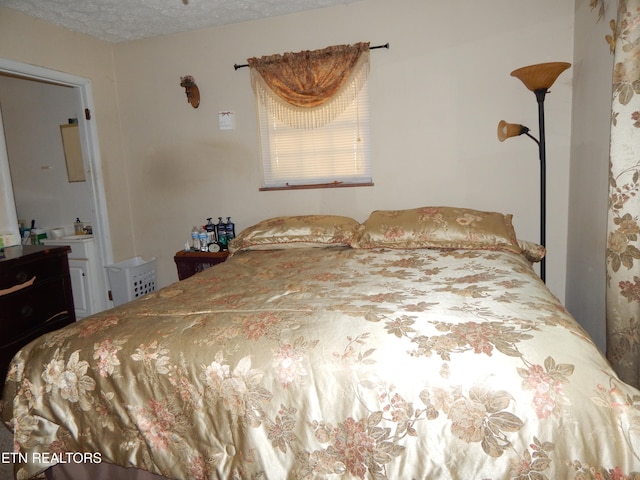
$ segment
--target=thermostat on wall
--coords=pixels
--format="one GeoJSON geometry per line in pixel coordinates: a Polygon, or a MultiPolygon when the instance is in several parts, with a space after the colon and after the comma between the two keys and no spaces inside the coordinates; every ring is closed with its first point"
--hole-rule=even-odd
{"type": "Polygon", "coordinates": [[[230,111],[220,111],[219,114],[219,130],[232,130],[234,127],[234,113],[230,111]]]}

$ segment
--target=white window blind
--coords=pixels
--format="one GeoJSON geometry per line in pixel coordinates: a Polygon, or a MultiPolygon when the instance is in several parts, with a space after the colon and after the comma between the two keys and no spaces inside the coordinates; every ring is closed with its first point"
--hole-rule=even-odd
{"type": "Polygon", "coordinates": [[[263,189],[281,188],[330,184],[352,185],[372,183],[372,170],[370,149],[369,105],[368,81],[365,81],[353,102],[335,119],[321,127],[309,128],[295,128],[279,121],[257,96],[256,100],[259,120],[263,169],[263,189]]]}

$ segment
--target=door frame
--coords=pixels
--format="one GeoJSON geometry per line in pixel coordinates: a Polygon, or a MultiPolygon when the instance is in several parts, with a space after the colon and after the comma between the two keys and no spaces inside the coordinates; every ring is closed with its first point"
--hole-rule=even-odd
{"type": "MultiPolygon", "coordinates": [[[[112,244],[111,239],[108,213],[97,130],[94,118],[94,110],[92,87],[89,79],[41,67],[0,58],[0,71],[8,74],[30,79],[38,80],[74,88],[82,112],[90,112],[89,120],[82,116],[78,118],[80,129],[80,140],[83,153],[86,157],[85,167],[89,170],[90,187],[95,220],[94,236],[100,259],[102,261],[101,270],[105,271],[103,267],[113,263],[112,244]]],[[[12,206],[14,211],[9,213],[17,216],[9,168],[7,149],[3,138],[0,144],[0,182],[10,200],[6,205],[12,206]]],[[[17,227],[17,217],[15,222],[17,227]]]]}
{"type": "Polygon", "coordinates": [[[5,212],[2,212],[3,222],[6,220],[4,227],[7,233],[12,233],[20,240],[20,233],[18,223],[17,214],[9,166],[2,114],[2,109],[0,104],[0,188],[0,200],[5,207],[5,212]]]}

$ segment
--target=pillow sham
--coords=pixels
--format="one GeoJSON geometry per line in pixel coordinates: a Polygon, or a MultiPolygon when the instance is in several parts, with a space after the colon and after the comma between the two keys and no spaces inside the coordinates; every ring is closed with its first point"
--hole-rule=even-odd
{"type": "Polygon", "coordinates": [[[545,257],[546,253],[545,247],[537,243],[529,241],[518,239],[518,244],[522,251],[523,256],[531,263],[539,262],[545,257]]]}
{"type": "Polygon", "coordinates": [[[230,242],[229,249],[231,253],[243,250],[259,250],[293,248],[339,246],[348,246],[357,230],[360,223],[349,217],[333,215],[305,215],[301,216],[284,216],[267,219],[245,229],[230,242]]]}
{"type": "Polygon", "coordinates": [[[351,247],[367,249],[381,247],[402,249],[433,248],[503,250],[521,253],[512,223],[512,215],[493,212],[487,212],[464,208],[446,207],[423,207],[414,209],[400,210],[374,211],[361,226],[351,243],[351,247]]]}

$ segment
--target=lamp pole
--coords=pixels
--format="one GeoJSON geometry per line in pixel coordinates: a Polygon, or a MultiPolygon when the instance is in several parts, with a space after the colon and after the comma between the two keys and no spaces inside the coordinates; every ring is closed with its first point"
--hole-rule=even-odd
{"type": "MultiPolygon", "coordinates": [[[[530,134],[528,128],[518,124],[519,130],[515,134],[520,135],[524,134],[530,138],[538,145],[540,169],[540,244],[546,248],[546,154],[545,133],[544,110],[544,99],[548,89],[544,88],[534,90],[538,105],[539,129],[539,140],[530,134]]],[[[546,255],[540,260],[540,277],[545,283],[546,275],[546,255]]],[[[499,139],[508,134],[499,135],[499,139]]]]}
{"type": "MultiPolygon", "coordinates": [[[[538,143],[540,167],[540,243],[546,250],[546,155],[544,109],[544,102],[546,94],[560,74],[572,65],[566,62],[549,62],[520,68],[511,72],[511,76],[519,78],[529,90],[534,92],[538,106],[539,132],[539,140],[528,133],[528,128],[520,125],[518,130],[514,130],[512,125],[505,122],[499,123],[498,139],[502,141],[511,136],[525,134],[538,143]]],[[[545,283],[546,271],[546,254],[540,261],[540,277],[545,283]]]]}
{"type": "MultiPolygon", "coordinates": [[[[537,141],[539,149],[540,173],[540,242],[542,246],[546,248],[546,155],[545,132],[544,109],[544,101],[547,90],[545,87],[534,91],[538,105],[539,129],[539,140],[537,141]]],[[[546,254],[540,262],[540,276],[543,282],[545,282],[546,272],[546,254]]]]}

